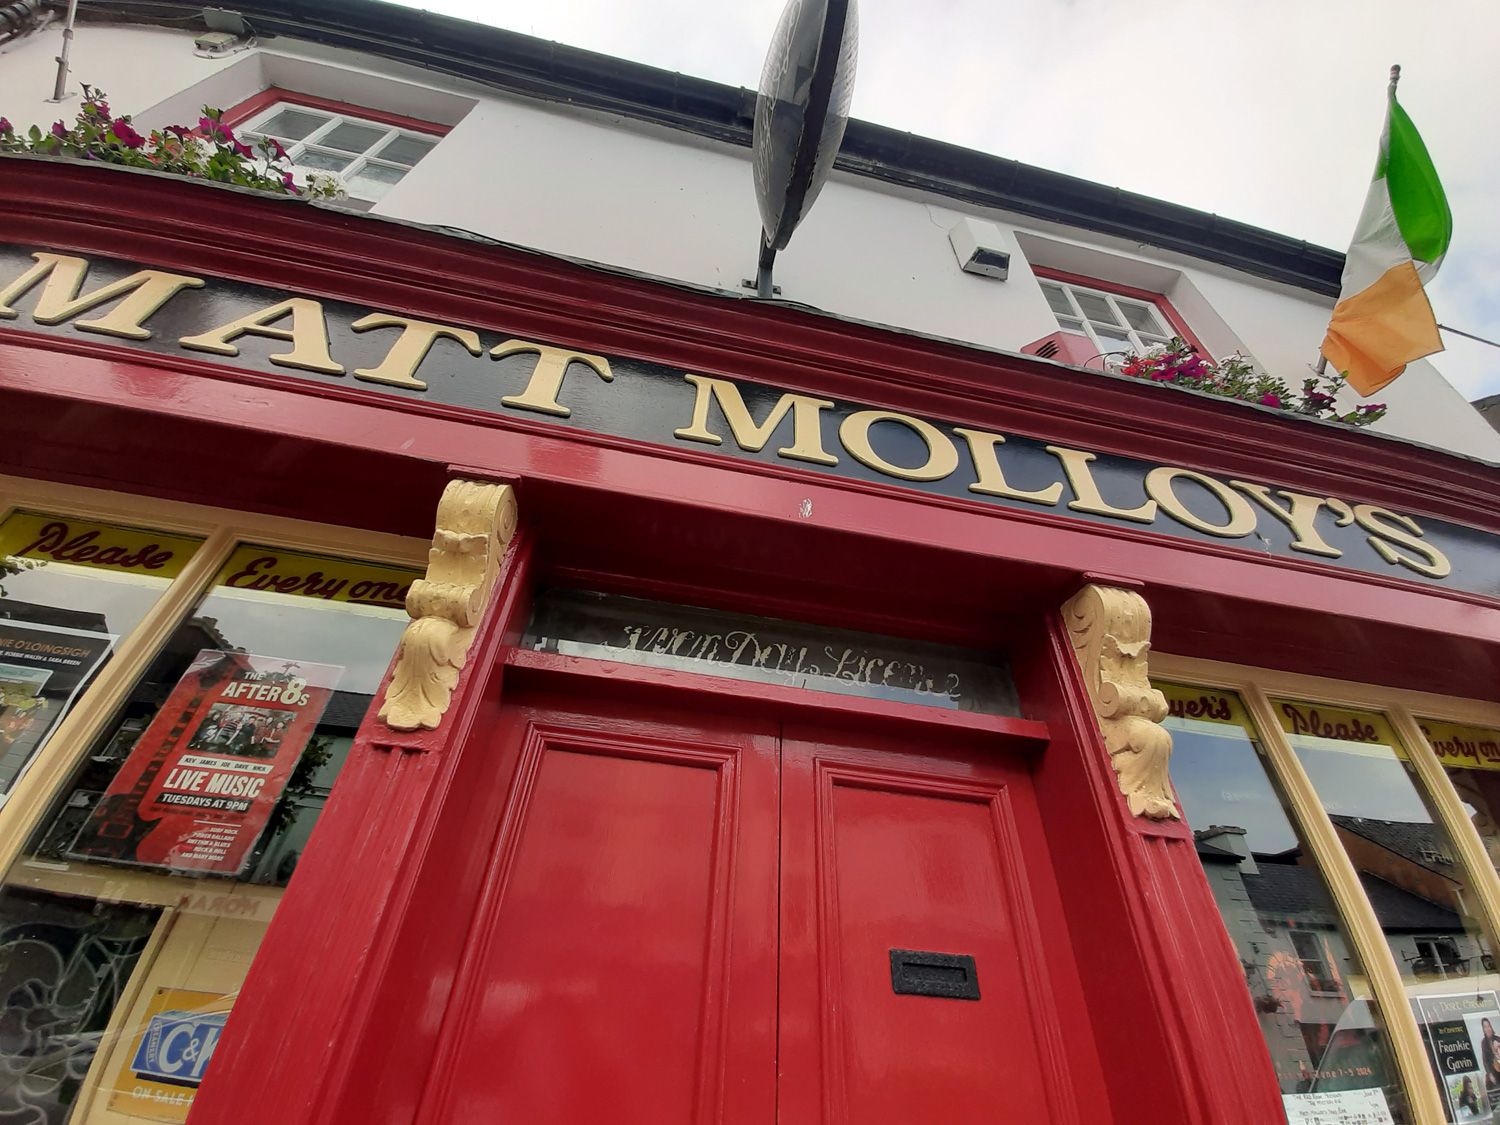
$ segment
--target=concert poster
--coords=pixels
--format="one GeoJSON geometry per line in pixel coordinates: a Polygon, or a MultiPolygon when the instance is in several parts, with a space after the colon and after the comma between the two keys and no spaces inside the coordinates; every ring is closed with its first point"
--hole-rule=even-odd
{"type": "Polygon", "coordinates": [[[343,671],[342,667],[207,649],[200,651],[138,741],[69,850],[69,856],[174,870],[233,875],[241,872],[310,739],[343,671]]]}

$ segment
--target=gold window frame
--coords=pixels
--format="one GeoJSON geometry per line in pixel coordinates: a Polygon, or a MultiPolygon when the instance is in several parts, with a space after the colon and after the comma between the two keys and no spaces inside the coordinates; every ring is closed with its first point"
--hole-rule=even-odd
{"type": "Polygon", "coordinates": [[[1416,1125],[1445,1125],[1447,1118],[1418,1025],[1381,926],[1332,823],[1274,713],[1271,697],[1380,712],[1389,718],[1456,849],[1477,895],[1481,919],[1491,935],[1500,935],[1500,878],[1475,827],[1466,815],[1457,792],[1420,727],[1419,717],[1500,730],[1500,704],[1153,652],[1151,659],[1151,678],[1238,693],[1257,728],[1257,732],[1346,925],[1382,1013],[1416,1125]]]}
{"type": "Polygon", "coordinates": [[[374,531],[23,478],[0,474],[0,521],[19,508],[96,522],[112,523],[201,538],[203,542],[136,627],[121,639],[114,653],[75,704],[15,786],[0,811],[0,871],[9,871],[52,802],[165,642],[209,589],[230,554],[243,542],[419,569],[426,566],[430,541],[374,531]]]}

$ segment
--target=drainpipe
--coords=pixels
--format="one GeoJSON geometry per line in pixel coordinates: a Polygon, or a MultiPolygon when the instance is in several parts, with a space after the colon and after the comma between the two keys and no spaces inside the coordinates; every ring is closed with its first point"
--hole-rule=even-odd
{"type": "Polygon", "coordinates": [[[69,73],[69,58],[74,32],[78,0],[69,0],[65,25],[63,31],[63,43],[61,53],[57,58],[58,70],[52,98],[47,100],[55,103],[63,101],[66,96],[66,89],[69,73]]]}

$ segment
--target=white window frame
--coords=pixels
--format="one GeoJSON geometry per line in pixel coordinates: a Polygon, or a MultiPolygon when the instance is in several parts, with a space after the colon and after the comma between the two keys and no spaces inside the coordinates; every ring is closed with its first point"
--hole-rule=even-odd
{"type": "Polygon", "coordinates": [[[381,159],[379,154],[397,139],[411,138],[434,146],[442,137],[433,134],[391,125],[335,110],[284,100],[273,104],[238,126],[238,132],[260,138],[268,136],[259,127],[287,109],[328,117],[328,121],[300,140],[289,142],[278,139],[288,154],[300,184],[305,184],[308,172],[330,176],[342,186],[348,194],[345,204],[365,211],[378,203],[394,184],[389,185],[377,195],[356,192],[350,183],[359,173],[372,166],[402,172],[402,178],[417,166],[381,159]],[[383,131],[385,135],[357,155],[319,145],[322,139],[344,123],[383,131]],[[350,164],[338,171],[303,165],[299,159],[310,147],[337,156],[350,156],[350,164]]]}
{"type": "Polygon", "coordinates": [[[1044,290],[1050,288],[1063,294],[1072,312],[1071,318],[1078,324],[1067,323],[1061,313],[1049,306],[1063,331],[1088,337],[1100,356],[1117,355],[1127,350],[1140,354],[1154,346],[1168,343],[1177,333],[1161,308],[1152,302],[1118,295],[1105,290],[1081,286],[1048,277],[1037,277],[1044,290]],[[1134,328],[1122,311],[1121,302],[1131,306],[1147,308],[1158,323],[1164,325],[1162,334],[1144,333],[1134,328]],[[1086,315],[1078,298],[1079,293],[1104,300],[1116,321],[1114,325],[1096,324],[1086,315]],[[1100,339],[1098,328],[1106,328],[1128,336],[1128,348],[1120,341],[1100,339]]]}

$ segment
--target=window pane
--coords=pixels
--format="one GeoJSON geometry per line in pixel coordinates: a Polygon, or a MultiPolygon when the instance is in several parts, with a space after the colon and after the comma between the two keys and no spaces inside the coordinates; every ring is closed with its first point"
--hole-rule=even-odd
{"type": "Polygon", "coordinates": [[[1053,312],[1060,317],[1073,317],[1075,313],[1066,295],[1059,286],[1043,283],[1042,289],[1053,312]]]}
{"type": "Polygon", "coordinates": [[[538,594],[522,645],[539,651],[705,674],[772,684],[980,713],[1019,715],[1019,703],[1005,656],[939,644],[588,591],[549,589],[538,594]]]}
{"type": "Polygon", "coordinates": [[[1452,1123],[1480,1119],[1468,1106],[1488,1097],[1492,1089],[1500,1104],[1500,1039],[1492,1030],[1500,1026],[1500,975],[1493,970],[1493,944],[1474,915],[1478,903],[1461,859],[1428,802],[1402,743],[1384,715],[1301,702],[1275,701],[1275,707],[1288,739],[1309,775],[1368,894],[1425,1036],[1452,1123]]]}
{"type": "Polygon", "coordinates": [[[350,194],[364,199],[377,200],[383,197],[405,174],[405,170],[367,162],[360,171],[346,179],[350,194]]]}
{"type": "Polygon", "coordinates": [[[1,1020],[25,1021],[26,1035],[0,1035],[0,1066],[13,1075],[47,1066],[27,1095],[37,1121],[63,1123],[75,1105],[91,1103],[130,1118],[182,1120],[277,902],[302,852],[407,621],[402,599],[415,572],[246,544],[232,555],[213,587],[165,645],[55,804],[0,889],[0,993],[12,1007],[1,1020]],[[169,1036],[200,1044],[191,1061],[167,1048],[169,1036]],[[99,1052],[97,1089],[78,1089],[99,1052]]]}
{"type": "Polygon", "coordinates": [[[319,144],[353,154],[361,154],[385,138],[390,131],[388,129],[343,122],[319,139],[319,144]]]}
{"type": "Polygon", "coordinates": [[[1198,855],[1241,963],[1288,1110],[1310,1108],[1323,1095],[1340,1092],[1386,1104],[1397,1123],[1411,1121],[1393,1057],[1361,964],[1310,850],[1305,846],[1242,701],[1235,693],[1156,683],[1169,700],[1170,713],[1163,725],[1173,733],[1172,775],[1185,819],[1194,830],[1198,855]]]}
{"type": "Polygon", "coordinates": [[[1086,318],[1093,322],[1114,326],[1120,325],[1120,321],[1102,295],[1074,288],[1073,294],[1086,318]]]}
{"type": "Polygon", "coordinates": [[[352,158],[334,153],[326,152],[308,147],[298,154],[295,159],[296,164],[303,167],[317,170],[332,171],[340,171],[348,166],[352,162],[352,158]]]}
{"type": "Polygon", "coordinates": [[[1058,321],[1061,328],[1066,331],[1081,335],[1087,335],[1082,322],[1074,318],[1066,318],[1059,316],[1058,321]]]}
{"type": "Polygon", "coordinates": [[[1107,328],[1094,324],[1092,326],[1098,339],[1101,352],[1109,353],[1119,351],[1132,352],[1137,350],[1128,333],[1122,330],[1111,328],[1107,328]]]}
{"type": "Polygon", "coordinates": [[[1116,304],[1132,328],[1144,333],[1163,334],[1165,330],[1155,310],[1150,305],[1121,298],[1116,298],[1116,304]]]}
{"type": "Polygon", "coordinates": [[[15,512],[0,525],[0,795],[7,794],[120,641],[137,625],[199,545],[199,540],[30,512],[15,512]]]}
{"type": "Polygon", "coordinates": [[[284,141],[294,141],[303,139],[332,119],[329,116],[301,109],[285,108],[257,127],[255,131],[273,136],[284,141]]]}
{"type": "Polygon", "coordinates": [[[1486,850],[1491,863],[1500,871],[1500,812],[1500,731],[1421,718],[1420,727],[1454,785],[1486,850]]]}
{"type": "Polygon", "coordinates": [[[408,166],[414,165],[436,146],[436,140],[426,140],[407,135],[397,137],[380,150],[378,155],[381,159],[408,166]]]}

